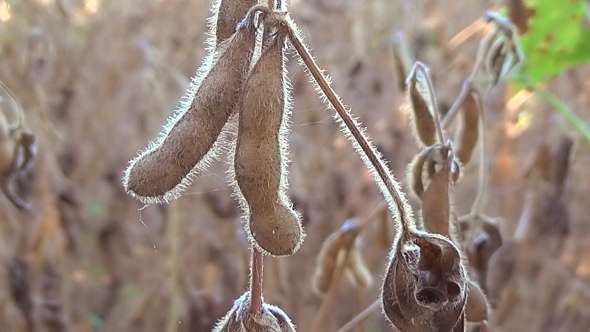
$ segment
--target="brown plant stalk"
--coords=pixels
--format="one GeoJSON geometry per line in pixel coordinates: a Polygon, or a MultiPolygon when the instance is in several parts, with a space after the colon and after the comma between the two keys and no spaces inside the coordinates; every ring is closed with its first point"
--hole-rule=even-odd
{"type": "Polygon", "coordinates": [[[250,305],[249,309],[253,316],[261,313],[263,301],[262,296],[263,274],[263,262],[264,260],[263,253],[259,250],[253,245],[251,251],[251,260],[250,264],[251,266],[249,292],[250,290],[250,305]]]}
{"type": "Polygon", "coordinates": [[[301,39],[294,23],[287,15],[277,13],[273,18],[276,21],[271,23],[288,36],[291,44],[296,51],[309,73],[317,84],[318,92],[322,94],[336,112],[343,124],[348,137],[361,155],[361,158],[365,164],[372,172],[376,181],[387,200],[390,210],[397,218],[402,231],[401,234],[409,234],[415,229],[414,222],[412,218],[413,212],[400,188],[399,183],[395,180],[393,176],[378,153],[361,130],[360,126],[352,117],[330,85],[329,81],[317,64],[315,60],[301,39]]]}

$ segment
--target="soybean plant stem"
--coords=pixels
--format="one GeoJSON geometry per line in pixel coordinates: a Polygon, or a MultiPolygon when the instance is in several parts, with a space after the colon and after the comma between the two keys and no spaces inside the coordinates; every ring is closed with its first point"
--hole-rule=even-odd
{"type": "Polygon", "coordinates": [[[256,315],[262,312],[262,294],[263,272],[263,260],[264,258],[262,252],[252,245],[251,256],[250,271],[250,313],[256,315]]]}
{"type": "Polygon", "coordinates": [[[375,170],[378,178],[384,185],[387,191],[386,195],[390,196],[397,210],[397,214],[403,234],[407,234],[411,233],[413,225],[412,213],[409,205],[400,191],[399,186],[382,161],[378,156],[367,139],[346,109],[339,98],[333,90],[329,83],[312,56],[300,38],[293,23],[288,17],[279,18],[279,24],[286,29],[291,43],[295,49],[319,88],[333,107],[366,158],[362,158],[368,167],[375,170]]]}
{"type": "Polygon", "coordinates": [[[340,328],[338,332],[347,332],[367,318],[372,312],[378,308],[381,302],[381,299],[379,298],[366,308],[360,313],[352,319],[341,328],[340,328]]]}
{"type": "MultiPolygon", "coordinates": [[[[487,194],[488,176],[488,166],[487,147],[486,132],[485,111],[483,108],[483,100],[478,98],[477,102],[479,103],[479,130],[481,134],[480,160],[479,175],[479,182],[477,194],[472,207],[471,214],[474,218],[480,218],[483,212],[486,192],[487,194]]],[[[489,93],[490,89],[488,89],[482,98],[486,98],[489,93]]]]}
{"type": "Polygon", "coordinates": [[[479,44],[475,63],[471,73],[467,79],[463,82],[462,90],[457,98],[447,113],[442,121],[443,128],[448,126],[455,116],[465,100],[465,99],[471,91],[476,76],[482,67],[490,46],[494,39],[498,33],[497,29],[491,33],[484,35],[479,44]]]}

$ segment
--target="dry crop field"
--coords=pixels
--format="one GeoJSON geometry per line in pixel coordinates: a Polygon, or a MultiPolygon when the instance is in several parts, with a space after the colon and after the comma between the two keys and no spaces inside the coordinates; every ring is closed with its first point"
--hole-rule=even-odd
{"type": "Polygon", "coordinates": [[[520,1],[296,0],[287,1],[221,0],[217,7],[207,0],[0,0],[0,331],[396,331],[590,331],[590,226],[588,214],[590,144],[580,129],[590,121],[590,67],[577,65],[547,83],[544,88],[574,109],[581,122],[576,126],[533,90],[518,90],[508,77],[521,63],[517,34],[526,32],[527,12],[520,1]],[[504,7],[509,20],[495,13],[504,7]]]}

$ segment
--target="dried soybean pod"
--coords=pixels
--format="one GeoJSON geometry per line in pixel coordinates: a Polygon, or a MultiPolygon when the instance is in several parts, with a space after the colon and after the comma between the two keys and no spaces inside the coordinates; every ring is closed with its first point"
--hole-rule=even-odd
{"type": "Polygon", "coordinates": [[[289,92],[287,86],[283,52],[284,40],[282,35],[276,35],[263,52],[251,72],[244,85],[244,91],[239,106],[239,124],[234,161],[234,188],[248,220],[246,228],[252,242],[262,251],[274,256],[283,256],[290,255],[297,251],[303,239],[304,235],[299,214],[293,210],[292,205],[286,194],[287,184],[288,143],[287,141],[290,106],[289,92]]]}
{"type": "Polygon", "coordinates": [[[19,197],[12,191],[10,186],[11,182],[17,173],[25,170],[29,167],[34,155],[34,136],[26,131],[20,126],[16,128],[9,128],[4,114],[0,112],[0,188],[10,203],[18,209],[24,211],[30,208],[28,204],[19,197]]]}
{"type": "MultiPolygon", "coordinates": [[[[482,223],[482,228],[483,232],[472,241],[466,245],[466,249],[465,251],[469,260],[469,263],[475,273],[475,277],[479,284],[485,286],[487,281],[486,280],[488,272],[488,265],[490,258],[502,245],[502,238],[500,232],[496,223],[491,220],[485,220],[485,219],[481,221],[482,223]]],[[[474,220],[470,220],[472,223],[474,220]]]]}
{"type": "Polygon", "coordinates": [[[214,52],[212,61],[205,61],[199,76],[190,86],[185,96],[186,102],[170,119],[157,140],[153,142],[137,157],[132,160],[125,173],[123,184],[128,192],[145,203],[164,202],[178,197],[181,191],[187,187],[196,173],[206,167],[216,153],[216,141],[238,102],[242,85],[249,67],[255,43],[255,10],[248,12],[246,17],[238,26],[237,31],[214,52]]]}
{"type": "Polygon", "coordinates": [[[431,156],[433,149],[431,145],[420,152],[413,160],[410,164],[409,169],[408,176],[410,177],[409,181],[412,189],[415,195],[420,198],[422,197],[424,191],[423,176],[424,165],[431,156]]]}
{"type": "Polygon", "coordinates": [[[450,222],[450,174],[451,170],[448,164],[442,167],[439,171],[435,173],[430,183],[422,195],[422,213],[423,223],[427,231],[445,236],[451,239],[450,222]]]}
{"type": "Polygon", "coordinates": [[[422,71],[418,70],[417,69],[415,64],[408,77],[407,100],[410,113],[410,117],[413,124],[412,129],[414,135],[419,145],[428,146],[433,146],[436,142],[436,130],[435,121],[431,110],[431,106],[428,97],[428,85],[426,81],[428,78],[424,76],[422,71]]]}
{"type": "Polygon", "coordinates": [[[479,121],[481,109],[481,99],[480,95],[476,90],[472,89],[465,99],[462,106],[462,120],[455,139],[456,144],[455,151],[456,156],[462,164],[467,164],[470,160],[473,153],[474,149],[477,144],[479,135],[479,121]]]}
{"type": "Polygon", "coordinates": [[[535,151],[526,161],[524,168],[522,172],[524,178],[529,178],[534,176],[536,180],[549,181],[551,176],[551,150],[549,146],[545,141],[537,146],[535,151]]]}
{"type": "MultiPolygon", "coordinates": [[[[450,331],[451,332],[465,332],[466,326],[466,313],[462,311],[461,315],[457,321],[455,325],[450,331]]],[[[448,316],[444,315],[446,316],[443,316],[443,319],[446,320],[448,316]]],[[[462,310],[460,309],[453,309],[456,310],[462,310]]]]}
{"type": "Polygon", "coordinates": [[[14,161],[14,142],[5,115],[0,110],[0,171],[4,173],[8,171],[12,168],[14,161]]]}
{"type": "Polygon", "coordinates": [[[496,86],[502,76],[502,72],[505,61],[507,56],[507,52],[506,47],[507,40],[506,36],[500,34],[491,44],[488,53],[485,59],[484,66],[485,69],[492,79],[491,86],[496,86]]]}
{"type": "Polygon", "coordinates": [[[362,255],[357,247],[353,245],[353,246],[350,250],[348,258],[348,263],[345,272],[350,282],[354,285],[358,287],[364,288],[369,287],[372,283],[373,279],[369,269],[367,267],[362,256],[362,255]]]}
{"type": "Polygon", "coordinates": [[[229,312],[220,320],[213,330],[215,332],[291,332],[295,330],[288,316],[279,308],[262,302],[261,312],[253,313],[249,310],[250,302],[250,292],[248,291],[235,301],[233,306],[229,312]]]}
{"type": "Polygon", "coordinates": [[[474,282],[470,280],[467,286],[468,287],[467,292],[467,300],[465,308],[465,317],[467,321],[472,322],[480,322],[484,320],[488,319],[488,313],[489,307],[486,296],[478,285],[474,282]]]}
{"type": "Polygon", "coordinates": [[[216,0],[213,5],[215,16],[213,17],[213,21],[210,26],[215,28],[216,45],[218,45],[222,42],[230,37],[236,30],[237,25],[247,13],[249,9],[256,5],[259,2],[256,0],[216,0]]]}
{"type": "Polygon", "coordinates": [[[446,238],[440,235],[421,232],[416,232],[406,236],[406,240],[400,239],[395,243],[382,288],[382,308],[385,315],[392,324],[401,331],[415,332],[430,331],[451,331],[463,313],[466,298],[467,282],[466,272],[461,262],[460,253],[453,243],[446,238]]]}
{"type": "Polygon", "coordinates": [[[239,312],[242,308],[245,298],[249,297],[248,291],[235,301],[232,307],[225,316],[220,319],[214,328],[212,332],[227,332],[242,331],[242,323],[238,320],[239,312]]]}
{"type": "Polygon", "coordinates": [[[568,174],[569,170],[570,160],[574,144],[574,140],[569,136],[563,136],[561,137],[558,148],[552,153],[551,164],[551,180],[553,184],[555,193],[558,194],[562,193],[563,186],[568,174]]]}
{"type": "Polygon", "coordinates": [[[334,273],[338,267],[339,261],[345,252],[350,250],[354,246],[354,242],[359,231],[357,227],[351,222],[347,221],[342,228],[328,236],[322,245],[318,258],[317,265],[312,280],[312,290],[318,295],[323,295],[329,290],[334,278],[334,273]]]}
{"type": "Polygon", "coordinates": [[[275,306],[270,305],[266,305],[265,307],[277,320],[279,324],[280,330],[280,332],[294,332],[296,331],[295,327],[291,321],[291,320],[286,314],[283,310],[275,306]]]}
{"type": "Polygon", "coordinates": [[[411,70],[413,61],[409,47],[402,32],[397,32],[392,40],[394,61],[394,64],[396,71],[398,86],[401,91],[406,91],[406,80],[408,77],[411,70]]]}

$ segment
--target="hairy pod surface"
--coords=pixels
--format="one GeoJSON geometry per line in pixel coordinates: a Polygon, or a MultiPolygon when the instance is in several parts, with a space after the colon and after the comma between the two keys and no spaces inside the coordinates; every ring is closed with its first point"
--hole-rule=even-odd
{"type": "Polygon", "coordinates": [[[291,321],[291,320],[286,314],[284,311],[279,308],[275,306],[270,305],[266,305],[265,308],[266,309],[277,319],[280,329],[281,332],[294,332],[297,330],[291,321]]]}
{"type": "Polygon", "coordinates": [[[436,233],[451,239],[450,210],[450,181],[451,167],[447,164],[442,167],[439,171],[435,173],[422,196],[422,212],[423,224],[427,231],[436,233]]]}
{"type": "Polygon", "coordinates": [[[392,41],[393,46],[393,50],[394,64],[397,76],[398,87],[401,91],[405,91],[407,86],[406,81],[412,68],[412,64],[414,61],[410,51],[410,49],[404,36],[402,32],[397,32],[392,41]]]}
{"type": "Polygon", "coordinates": [[[299,214],[293,210],[292,205],[286,194],[287,184],[288,142],[289,100],[283,51],[284,41],[281,36],[277,36],[268,45],[253,68],[245,83],[242,97],[239,107],[239,126],[234,161],[235,190],[241,205],[247,216],[247,229],[253,241],[262,251],[274,256],[284,256],[293,254],[297,251],[304,237],[299,214]]]}
{"type": "Polygon", "coordinates": [[[430,146],[436,144],[436,127],[430,103],[427,98],[429,86],[426,81],[428,78],[423,76],[422,72],[414,68],[410,73],[408,80],[407,96],[410,114],[410,118],[412,122],[412,130],[417,141],[420,146],[430,146]]]}
{"type": "Polygon", "coordinates": [[[216,44],[218,45],[225,40],[232,36],[236,29],[237,24],[242,20],[250,8],[254,7],[258,2],[258,0],[218,0],[218,4],[215,4],[216,10],[214,9],[216,13],[215,20],[212,25],[215,27],[215,32],[216,44]]]}
{"type": "MultiPolygon", "coordinates": [[[[451,330],[451,332],[465,332],[466,330],[466,314],[463,310],[459,318],[451,330]]],[[[441,318],[435,320],[435,324],[447,325],[445,321],[445,320],[453,318],[448,317],[443,314],[442,316],[441,314],[441,318]]]]}
{"type": "Polygon", "coordinates": [[[424,188],[423,177],[424,166],[426,162],[430,157],[432,153],[433,147],[429,146],[423,150],[416,156],[414,158],[410,164],[408,174],[409,178],[409,182],[414,193],[418,198],[421,198],[424,192],[424,188]]]}
{"type": "Polygon", "coordinates": [[[481,102],[479,93],[475,90],[471,90],[465,99],[462,106],[462,120],[454,141],[456,142],[455,152],[456,156],[462,164],[467,164],[470,160],[479,137],[479,121],[481,109],[480,110],[481,102]]]}
{"type": "Polygon", "coordinates": [[[468,283],[467,296],[467,300],[465,308],[465,319],[470,322],[480,322],[488,319],[488,315],[489,307],[486,297],[481,288],[474,282],[470,280],[468,283]]]}
{"type": "Polygon", "coordinates": [[[235,301],[233,306],[230,310],[218,323],[213,330],[213,332],[294,332],[295,328],[288,316],[278,307],[263,303],[261,312],[254,314],[249,311],[250,301],[250,293],[246,292],[240,298],[235,301]]]}
{"type": "Polygon", "coordinates": [[[236,32],[215,51],[212,62],[203,64],[203,73],[202,80],[192,85],[186,95],[189,102],[168,122],[159,138],[137,157],[131,161],[124,178],[124,186],[129,193],[146,203],[167,201],[178,197],[181,191],[189,185],[193,176],[210,162],[211,154],[215,154],[213,147],[238,102],[242,84],[246,76],[252,56],[255,43],[254,13],[250,13],[240,24],[236,32]]]}
{"type": "Polygon", "coordinates": [[[338,267],[339,261],[346,251],[350,251],[353,247],[358,233],[358,228],[354,227],[352,223],[346,222],[342,228],[328,236],[321,247],[315,271],[312,280],[312,290],[318,295],[324,295],[329,289],[333,282],[334,274],[338,267]]]}
{"type": "MultiPolygon", "coordinates": [[[[413,160],[408,168],[408,180],[414,193],[417,197],[422,199],[425,191],[423,178],[425,172],[428,179],[432,182],[435,176],[440,171],[437,171],[436,166],[438,165],[450,172],[448,177],[453,184],[460,178],[460,167],[450,150],[450,143],[445,144],[438,144],[424,148],[413,160]]],[[[444,184],[444,180],[440,183],[444,184]]]]}
{"type": "Polygon", "coordinates": [[[405,243],[400,241],[394,247],[394,251],[384,281],[382,289],[382,308],[389,321],[397,328],[402,331],[417,332],[435,331],[446,332],[451,331],[463,313],[466,299],[467,284],[466,273],[461,263],[460,253],[453,243],[440,235],[424,233],[414,233],[405,243]]]}

